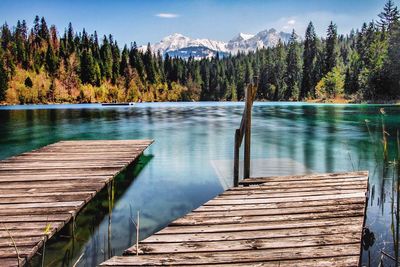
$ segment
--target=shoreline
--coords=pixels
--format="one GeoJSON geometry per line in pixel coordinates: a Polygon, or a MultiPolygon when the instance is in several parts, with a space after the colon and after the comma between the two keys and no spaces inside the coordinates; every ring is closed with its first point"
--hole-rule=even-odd
{"type": "MultiPolygon", "coordinates": [[[[351,101],[343,99],[337,100],[339,99],[333,99],[325,101],[324,100],[314,99],[315,100],[295,101],[278,101],[258,100],[254,103],[260,102],[258,103],[293,103],[316,104],[343,105],[391,105],[395,106],[400,105],[400,100],[392,100],[388,101],[384,100],[369,101],[361,102],[351,101]]],[[[97,104],[101,105],[102,104],[118,104],[119,102],[66,102],[58,103],[60,102],[48,103],[40,103],[18,104],[11,104],[2,102],[4,103],[0,103],[0,107],[25,106],[37,106],[44,105],[42,106],[51,105],[78,105],[97,104]]],[[[212,102],[219,103],[241,103],[245,101],[154,101],[152,102],[133,102],[134,104],[130,106],[132,107],[137,104],[141,104],[146,103],[146,104],[153,103],[208,103],[212,102]]]]}

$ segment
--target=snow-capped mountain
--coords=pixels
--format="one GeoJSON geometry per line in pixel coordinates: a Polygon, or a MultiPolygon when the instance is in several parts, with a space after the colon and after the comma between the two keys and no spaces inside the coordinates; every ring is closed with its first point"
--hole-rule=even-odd
{"type": "MultiPolygon", "coordinates": [[[[151,46],[152,51],[162,53],[163,55],[168,54],[171,56],[176,56],[184,58],[188,58],[191,56],[198,59],[201,58],[207,58],[215,56],[218,53],[221,57],[229,54],[230,53],[235,54],[240,51],[245,52],[254,51],[258,48],[259,49],[265,47],[272,47],[278,44],[279,40],[285,43],[289,40],[291,34],[283,32],[278,32],[274,29],[262,31],[254,35],[250,34],[240,33],[227,43],[225,42],[206,39],[193,39],[178,33],[175,33],[164,38],[159,42],[151,46]]],[[[147,47],[143,46],[139,48],[144,51],[147,47]]]]}
{"type": "Polygon", "coordinates": [[[249,35],[239,34],[239,36],[229,41],[226,46],[229,51],[234,54],[240,51],[244,52],[255,51],[257,48],[260,49],[264,47],[272,47],[277,45],[280,39],[284,43],[288,42],[290,38],[291,34],[282,32],[278,32],[273,28],[269,30],[262,31],[253,36],[249,35]]]}

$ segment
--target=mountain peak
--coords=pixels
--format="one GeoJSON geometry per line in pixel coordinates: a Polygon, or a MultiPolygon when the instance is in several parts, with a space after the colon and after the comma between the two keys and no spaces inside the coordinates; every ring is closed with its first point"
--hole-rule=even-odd
{"type": "Polygon", "coordinates": [[[243,40],[247,40],[255,36],[254,35],[254,34],[239,33],[238,37],[239,37],[243,40]]]}
{"type": "Polygon", "coordinates": [[[184,38],[189,38],[185,36],[182,34],[178,33],[174,33],[172,34],[167,36],[163,39],[169,39],[184,38]]]}
{"type": "Polygon", "coordinates": [[[193,39],[178,33],[174,33],[165,37],[159,42],[152,45],[153,52],[159,52],[163,54],[169,53],[168,54],[185,58],[192,56],[196,58],[210,57],[215,56],[218,52],[221,55],[226,55],[229,53],[235,54],[240,51],[244,52],[248,52],[265,47],[269,47],[277,45],[280,39],[284,43],[289,41],[290,33],[278,32],[273,28],[259,32],[255,35],[252,34],[240,33],[227,43],[208,39],[193,39]]]}

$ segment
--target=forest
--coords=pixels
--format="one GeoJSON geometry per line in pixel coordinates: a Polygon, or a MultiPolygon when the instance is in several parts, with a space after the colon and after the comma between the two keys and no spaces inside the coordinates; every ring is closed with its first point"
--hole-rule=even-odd
{"type": "Polygon", "coordinates": [[[112,35],[99,37],[96,32],[90,34],[85,31],[75,32],[71,22],[61,35],[54,25],[48,26],[44,17],[35,16],[33,27],[29,30],[25,20],[19,21],[12,28],[5,22],[0,29],[0,102],[4,104],[72,103],[179,101],[238,101],[244,98],[245,87],[252,82],[258,85],[257,99],[268,101],[310,101],[333,102],[341,101],[357,103],[362,102],[392,102],[400,99],[400,24],[398,7],[390,0],[384,6],[376,21],[362,24],[361,29],[353,30],[346,35],[338,35],[336,23],[331,22],[324,37],[317,37],[311,21],[302,39],[294,30],[289,42],[247,53],[197,60],[191,58],[187,60],[151,52],[150,43],[146,51],[141,51],[134,41],[130,46],[120,47],[112,35]]]}

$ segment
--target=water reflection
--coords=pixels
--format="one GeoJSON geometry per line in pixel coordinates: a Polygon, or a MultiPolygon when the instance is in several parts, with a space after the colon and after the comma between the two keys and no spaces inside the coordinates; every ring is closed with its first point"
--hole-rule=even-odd
{"type": "MultiPolygon", "coordinates": [[[[88,205],[83,213],[76,218],[75,238],[71,238],[72,226],[67,227],[47,246],[46,257],[48,266],[70,266],[83,254],[78,266],[93,266],[111,255],[119,255],[128,247],[135,243],[136,232],[131,220],[139,209],[141,222],[140,237],[145,238],[163,227],[176,218],[181,216],[223,191],[223,187],[232,185],[233,134],[240,122],[243,103],[143,103],[131,108],[105,108],[98,105],[15,107],[0,108],[0,159],[64,139],[156,139],[146,153],[154,156],[131,183],[124,184],[125,179],[119,178],[110,190],[110,196],[106,189],[88,205]],[[114,208],[109,210],[109,196],[114,208]]],[[[395,266],[395,261],[399,256],[399,179],[397,131],[400,127],[400,108],[396,106],[385,106],[384,122],[387,133],[388,156],[385,162],[382,147],[382,116],[379,105],[320,105],[296,103],[256,103],[254,107],[252,139],[252,158],[258,169],[253,172],[260,176],[258,165],[263,165],[266,173],[272,171],[272,166],[290,163],[293,168],[285,168],[285,174],[296,174],[303,171],[323,172],[365,170],[370,171],[370,193],[365,224],[376,239],[363,249],[362,260],[364,265],[377,266],[382,259],[384,266],[395,266]]]]}

